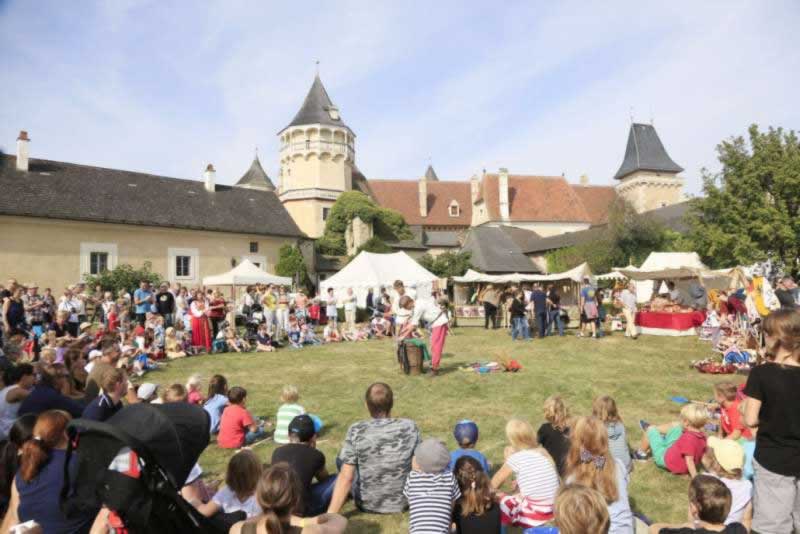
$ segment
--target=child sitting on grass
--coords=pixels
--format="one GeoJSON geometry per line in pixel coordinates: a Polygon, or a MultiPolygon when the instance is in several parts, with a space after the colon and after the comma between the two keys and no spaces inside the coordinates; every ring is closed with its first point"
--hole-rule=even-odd
{"type": "Polygon", "coordinates": [[[593,415],[602,421],[605,425],[608,432],[609,446],[610,451],[613,457],[622,462],[628,472],[632,469],[631,453],[627,441],[626,433],[624,425],[618,413],[616,402],[612,397],[604,395],[596,398],[593,403],[592,408],[593,415]]]}
{"type": "Polygon", "coordinates": [[[291,348],[297,349],[302,348],[301,329],[296,317],[294,315],[290,315],[287,330],[287,338],[291,348]]]}
{"type": "Polygon", "coordinates": [[[263,423],[256,420],[246,408],[247,391],[240,387],[232,387],[228,393],[229,405],[224,409],[220,422],[218,444],[220,448],[240,448],[258,441],[266,436],[263,423]]]}
{"type": "Polygon", "coordinates": [[[183,348],[180,342],[177,338],[175,328],[170,327],[165,330],[165,354],[168,359],[173,359],[185,357],[186,353],[183,348]]]}
{"type": "Polygon", "coordinates": [[[162,402],[164,403],[168,403],[187,402],[188,398],[187,390],[183,385],[179,384],[172,384],[164,390],[162,402]]]}
{"type": "Polygon", "coordinates": [[[737,386],[729,382],[723,382],[714,385],[714,391],[715,399],[720,408],[720,421],[719,436],[725,438],[736,440],[741,438],[748,439],[753,439],[752,431],[743,424],[739,409],[740,401],[737,397],[738,392],[737,386]]]}
{"type": "Polygon", "coordinates": [[[742,477],[745,456],[744,451],[738,442],[730,439],[721,439],[712,435],[708,440],[708,446],[702,460],[702,465],[709,474],[721,480],[730,490],[732,497],[731,508],[725,521],[726,525],[736,522],[741,523],[749,529],[751,525],[753,508],[752,509],[753,484],[748,480],[742,477]]]}
{"type": "Polygon", "coordinates": [[[268,331],[268,327],[266,323],[259,324],[259,327],[256,336],[256,352],[271,352],[276,350],[272,337],[268,331]]]}
{"type": "Polygon", "coordinates": [[[203,405],[204,410],[209,414],[210,424],[210,434],[218,434],[221,416],[225,407],[229,404],[228,397],[228,386],[226,378],[221,375],[213,375],[209,383],[207,399],[203,405]]]}
{"type": "Polygon", "coordinates": [[[409,505],[409,533],[448,533],[450,529],[452,513],[455,503],[462,495],[453,473],[448,468],[449,454],[444,443],[436,439],[430,438],[422,441],[416,448],[412,461],[412,469],[407,477],[403,491],[409,505]]]}
{"type": "Polygon", "coordinates": [[[499,506],[495,503],[494,496],[487,472],[483,470],[481,463],[471,456],[462,456],[455,462],[454,473],[462,495],[456,504],[452,519],[456,525],[456,531],[460,534],[499,534],[501,530],[501,523],[499,506]]]}
{"type": "Polygon", "coordinates": [[[336,323],[329,321],[323,330],[324,343],[341,342],[341,336],[338,330],[336,323]]]}
{"type": "Polygon", "coordinates": [[[450,453],[450,459],[449,468],[454,471],[456,462],[462,457],[467,456],[476,460],[480,465],[484,472],[488,473],[490,470],[489,464],[485,456],[474,448],[479,436],[479,430],[477,424],[470,420],[460,420],[455,426],[453,433],[455,439],[460,448],[450,453]]]}
{"type": "Polygon", "coordinates": [[[706,447],[706,436],[702,430],[709,419],[708,411],[704,406],[696,404],[687,404],[680,410],[681,421],[658,426],[651,425],[645,421],[640,421],[640,425],[644,433],[639,450],[635,454],[635,458],[639,460],[646,460],[648,456],[648,451],[652,451],[653,460],[657,466],[664,468],[674,474],[682,475],[688,473],[693,479],[697,474],[697,465],[701,460],[706,447]]]}
{"type": "Polygon", "coordinates": [[[546,399],[542,409],[546,422],[539,427],[537,434],[537,441],[549,454],[555,462],[559,475],[563,477],[566,458],[570,448],[569,425],[569,412],[562,398],[556,394],[546,399]]]}
{"type": "Polygon", "coordinates": [[[282,444],[289,443],[288,426],[295,417],[306,413],[305,409],[297,403],[299,399],[299,391],[294,385],[287,385],[283,387],[280,398],[282,404],[278,410],[276,418],[276,427],[274,437],[274,442],[282,444]]]}
{"type": "Polygon", "coordinates": [[[248,519],[261,514],[261,509],[255,496],[256,487],[262,472],[262,465],[255,453],[247,448],[233,455],[227,465],[224,487],[216,492],[212,499],[207,503],[197,506],[198,510],[206,517],[211,517],[220,512],[228,514],[241,511],[245,513],[248,519]]]}
{"type": "Polygon", "coordinates": [[[301,326],[301,344],[306,345],[318,345],[322,342],[319,340],[314,332],[313,327],[306,323],[301,326]]]}
{"type": "Polygon", "coordinates": [[[721,532],[725,534],[747,534],[747,529],[740,523],[725,524],[725,520],[729,513],[732,499],[730,491],[722,481],[709,475],[699,475],[692,480],[689,489],[689,512],[690,522],[678,525],[660,524],[655,524],[650,527],[650,534],[703,534],[711,532],[721,532]]]}
{"type": "Polygon", "coordinates": [[[558,493],[554,504],[555,522],[558,534],[605,534],[609,532],[610,520],[606,503],[602,494],[597,490],[577,484],[566,484],[558,493]]]}
{"type": "Polygon", "coordinates": [[[202,405],[205,400],[200,390],[202,383],[202,377],[198,374],[192,374],[188,379],[186,384],[187,400],[190,404],[202,405]]]}
{"type": "Polygon", "coordinates": [[[247,352],[251,350],[249,343],[240,337],[235,327],[229,326],[225,331],[225,340],[227,348],[231,351],[236,352],[247,352]]]}

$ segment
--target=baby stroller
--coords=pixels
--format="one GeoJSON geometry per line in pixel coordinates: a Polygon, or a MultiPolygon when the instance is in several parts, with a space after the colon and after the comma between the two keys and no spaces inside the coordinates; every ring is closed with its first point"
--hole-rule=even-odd
{"type": "Polygon", "coordinates": [[[217,527],[180,496],[179,492],[201,453],[208,446],[210,425],[208,415],[201,407],[184,403],[170,403],[161,405],[135,404],[125,408],[105,422],[76,419],[68,425],[69,442],[64,483],[61,493],[61,507],[65,514],[95,510],[104,505],[117,515],[125,531],[132,534],[186,532],[210,534],[227,532],[230,525],[217,527]]]}

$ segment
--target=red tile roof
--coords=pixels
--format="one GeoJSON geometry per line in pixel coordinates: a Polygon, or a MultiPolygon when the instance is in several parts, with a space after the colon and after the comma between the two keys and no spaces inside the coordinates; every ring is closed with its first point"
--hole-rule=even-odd
{"type": "MultiPolygon", "coordinates": [[[[510,221],[524,222],[591,222],[591,218],[578,195],[564,177],[521,175],[508,175],[510,221]]],[[[481,186],[484,200],[491,220],[500,220],[498,174],[485,174],[481,186]]]]}
{"type": "Polygon", "coordinates": [[[470,195],[470,183],[462,181],[427,181],[428,217],[422,217],[419,210],[418,189],[418,180],[379,180],[369,179],[368,184],[373,196],[379,205],[396,210],[402,214],[408,225],[443,226],[470,226],[472,218],[472,205],[470,195]],[[460,216],[454,217],[449,215],[449,206],[452,200],[456,200],[460,208],[460,216]]]}
{"type": "Polygon", "coordinates": [[[604,224],[608,222],[608,215],[611,207],[617,198],[616,191],[613,186],[583,185],[572,184],[572,188],[581,200],[591,220],[592,225],[604,224]]]}

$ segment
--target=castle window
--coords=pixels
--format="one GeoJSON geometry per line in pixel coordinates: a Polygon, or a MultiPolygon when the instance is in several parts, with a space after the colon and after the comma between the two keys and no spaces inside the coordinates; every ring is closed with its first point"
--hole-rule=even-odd
{"type": "Polygon", "coordinates": [[[93,275],[97,275],[102,273],[108,270],[108,262],[109,254],[106,252],[90,252],[90,267],[89,274],[93,275]]]}
{"type": "Polygon", "coordinates": [[[174,248],[170,247],[167,252],[168,258],[169,273],[168,274],[170,281],[197,281],[199,276],[199,250],[195,248],[174,248]]]}
{"type": "Polygon", "coordinates": [[[175,271],[176,277],[185,278],[191,276],[191,256],[176,256],[176,266],[175,271]]]}
{"type": "Polygon", "coordinates": [[[249,246],[250,253],[257,253],[258,251],[259,246],[258,242],[251,242],[250,241],[249,246]]]}
{"type": "Polygon", "coordinates": [[[322,209],[322,220],[326,222],[330,214],[330,209],[332,208],[324,207],[322,209]]]}
{"type": "Polygon", "coordinates": [[[85,242],[80,244],[80,269],[81,279],[85,279],[86,275],[97,275],[109,270],[113,270],[116,266],[118,253],[117,243],[103,243],[85,242]]]}
{"type": "Polygon", "coordinates": [[[449,215],[452,217],[458,217],[460,214],[460,208],[458,202],[454,200],[452,200],[449,206],[449,215]]]}
{"type": "Polygon", "coordinates": [[[310,148],[310,140],[308,139],[307,138],[305,142],[306,150],[309,150],[310,148]]]}

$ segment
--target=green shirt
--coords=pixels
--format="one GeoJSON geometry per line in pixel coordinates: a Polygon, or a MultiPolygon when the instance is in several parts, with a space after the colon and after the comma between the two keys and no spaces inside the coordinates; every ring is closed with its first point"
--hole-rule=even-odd
{"type": "Polygon", "coordinates": [[[274,435],[274,442],[284,444],[289,443],[288,428],[293,418],[299,415],[305,414],[304,408],[298,404],[284,404],[279,407],[277,414],[276,428],[274,435]]]}

